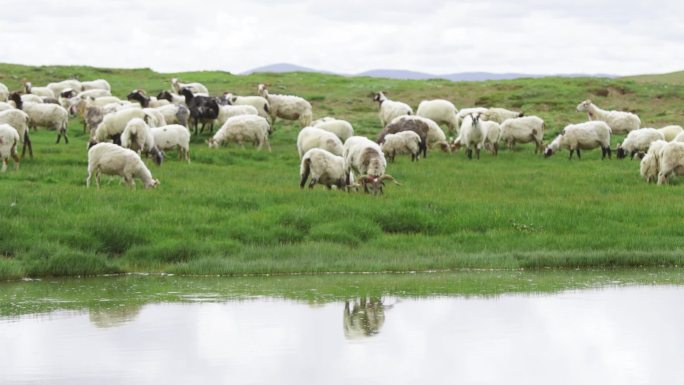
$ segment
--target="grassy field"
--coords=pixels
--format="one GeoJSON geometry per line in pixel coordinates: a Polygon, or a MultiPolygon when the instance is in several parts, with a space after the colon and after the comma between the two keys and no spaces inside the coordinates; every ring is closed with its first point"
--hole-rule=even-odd
{"type": "MultiPolygon", "coordinates": [[[[42,130],[33,133],[35,158],[23,160],[20,170],[0,175],[0,280],[31,276],[88,275],[134,271],[221,275],[446,270],[464,268],[557,268],[631,266],[678,266],[684,261],[681,198],[684,186],[676,182],[671,186],[649,185],[640,180],[637,161],[600,160],[600,151],[584,151],[582,161],[568,161],[566,151],[546,160],[534,153],[530,144],[468,162],[463,152],[452,155],[434,152],[416,164],[403,157],[387,169],[403,186],[389,186],[382,197],[325,190],[320,186],[311,191],[298,189],[299,161],[296,150],[297,125],[278,121],[271,139],[272,153],[230,146],[211,151],[204,143],[208,133],[192,138],[191,164],[177,161],[172,153],[162,167],[148,166],[161,183],[159,189],[131,191],[115,178],[98,190],[85,188],[87,137],[77,119],[70,120],[70,145],[54,144],[56,133],[42,130]]],[[[161,74],[145,69],[121,70],[80,67],[32,67],[0,64],[0,82],[18,90],[22,78],[39,85],[71,77],[83,79],[106,78],[111,84],[115,95],[123,97],[134,88],[145,88],[151,95],[169,87],[169,78],[203,82],[214,93],[254,94],[259,82],[271,83],[271,92],[296,94],[311,100],[316,118],[331,115],[351,121],[357,133],[374,137],[380,129],[376,106],[367,95],[374,90],[387,90],[389,97],[417,106],[421,99],[448,98],[459,107],[485,105],[506,107],[542,117],[547,123],[546,142],[566,124],[584,121],[587,116],[574,110],[578,102],[591,97],[600,107],[638,112],[645,127],[684,123],[684,86],[619,79],[557,78],[461,83],[440,80],[406,81],[298,73],[237,76],[221,72],[161,74]]]]}

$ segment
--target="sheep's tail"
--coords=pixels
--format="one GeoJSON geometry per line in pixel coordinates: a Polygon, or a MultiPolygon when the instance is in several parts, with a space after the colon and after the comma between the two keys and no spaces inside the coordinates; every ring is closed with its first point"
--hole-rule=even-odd
{"type": "Polygon", "coordinates": [[[302,162],[300,173],[301,177],[300,182],[300,188],[304,188],[305,185],[310,173],[310,169],[311,159],[309,158],[305,158],[302,162]]]}

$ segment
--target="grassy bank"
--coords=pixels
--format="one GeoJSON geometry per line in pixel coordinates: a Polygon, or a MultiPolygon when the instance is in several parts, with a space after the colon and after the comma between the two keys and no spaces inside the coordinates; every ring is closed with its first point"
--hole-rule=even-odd
{"type": "MultiPolygon", "coordinates": [[[[99,190],[86,188],[86,138],[77,119],[70,120],[70,145],[54,145],[55,132],[33,132],[35,159],[25,159],[19,171],[0,175],[0,279],[53,275],[83,275],[136,271],[162,271],[183,274],[258,274],[265,273],[441,270],[467,267],[514,268],[681,265],[684,260],[680,203],[683,185],[657,187],[640,181],[637,161],[600,160],[600,151],[584,152],[582,161],[568,161],[566,151],[544,161],[528,144],[494,157],[485,153],[480,161],[467,161],[463,153],[452,155],[434,152],[416,164],[403,157],[387,169],[403,186],[390,186],[383,197],[330,192],[320,187],[302,192],[298,186],[299,163],[295,144],[298,127],[279,121],[271,138],[273,153],[230,147],[210,151],[203,142],[208,135],[193,138],[190,165],[176,160],[173,153],[161,168],[149,166],[162,185],[154,191],[130,191],[114,179],[99,190]]],[[[359,134],[373,136],[380,129],[375,106],[367,96],[371,90],[385,89],[390,97],[416,105],[424,98],[448,98],[460,106],[491,105],[523,110],[547,120],[547,141],[567,123],[586,120],[574,107],[589,96],[600,106],[637,111],[646,127],[684,123],[684,86],[621,80],[547,78],[495,82],[401,81],[299,73],[238,76],[215,72],[160,74],[147,70],[104,70],[80,67],[29,67],[0,64],[0,81],[15,89],[24,77],[37,85],[73,76],[83,79],[106,78],[112,85],[114,95],[123,96],[138,86],[153,94],[168,87],[171,76],[205,83],[213,93],[228,91],[253,95],[257,82],[271,83],[272,92],[299,94],[312,102],[315,117],[331,115],[350,120],[359,134]]]]}

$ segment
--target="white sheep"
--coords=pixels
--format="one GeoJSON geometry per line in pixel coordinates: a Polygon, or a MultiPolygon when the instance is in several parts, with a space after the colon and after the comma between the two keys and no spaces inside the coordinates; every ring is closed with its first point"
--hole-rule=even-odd
{"type": "Polygon", "coordinates": [[[249,105],[219,105],[219,113],[217,119],[218,125],[223,125],[228,118],[239,115],[258,115],[258,111],[253,106],[249,105]]]}
{"type": "Polygon", "coordinates": [[[680,133],[684,132],[684,128],[678,125],[669,125],[659,129],[657,130],[662,133],[666,141],[673,141],[680,133]]]}
{"type": "Polygon", "coordinates": [[[172,78],[171,81],[172,88],[174,89],[177,94],[180,94],[183,88],[188,88],[194,94],[200,94],[206,96],[209,94],[207,87],[200,83],[194,82],[196,83],[182,83],[176,78],[172,78]]]}
{"type": "Polygon", "coordinates": [[[145,188],[154,188],[159,185],[159,181],[153,178],[151,173],[137,153],[133,151],[111,143],[97,143],[88,150],[88,176],[86,182],[88,188],[94,172],[96,179],[96,183],[98,190],[100,186],[100,174],[121,176],[130,188],[135,188],[135,183],[134,178],[140,178],[145,188]]]}
{"type": "Polygon", "coordinates": [[[158,127],[163,126],[167,124],[164,114],[160,111],[154,108],[143,108],[143,110],[148,117],[147,121],[150,127],[158,127]]]}
{"type": "Polygon", "coordinates": [[[103,106],[114,103],[124,103],[128,104],[133,105],[133,104],[126,101],[123,101],[119,98],[115,96],[101,96],[103,97],[98,97],[93,100],[93,104],[97,106],[103,107],[103,106]]]}
{"type": "Polygon", "coordinates": [[[348,138],[354,135],[354,131],[353,127],[349,121],[338,119],[331,117],[325,117],[315,121],[311,123],[311,126],[323,129],[332,133],[336,135],[343,142],[348,138]]]}
{"type": "Polygon", "coordinates": [[[155,144],[160,150],[164,151],[173,149],[173,147],[177,147],[178,159],[184,158],[189,164],[190,162],[189,154],[190,132],[185,126],[177,124],[166,125],[166,126],[150,128],[155,144]]]}
{"type": "Polygon", "coordinates": [[[244,141],[251,141],[260,151],[264,144],[271,152],[270,144],[268,138],[270,127],[267,120],[259,116],[253,115],[238,115],[228,119],[212,138],[206,141],[210,148],[217,148],[222,144],[226,142],[236,142],[244,149],[244,141]]]}
{"type": "Polygon", "coordinates": [[[620,159],[624,158],[628,155],[633,158],[638,153],[647,151],[651,143],[657,140],[666,140],[662,132],[654,128],[641,128],[629,132],[629,133],[622,143],[618,143],[617,150],[617,158],[620,159]]]}
{"type": "Polygon", "coordinates": [[[47,87],[33,87],[31,82],[24,82],[24,89],[26,94],[32,94],[43,97],[55,98],[57,97],[51,89],[47,87]]]}
{"type": "Polygon", "coordinates": [[[64,136],[65,143],[68,143],[67,129],[68,123],[68,111],[60,105],[39,103],[24,103],[21,109],[29,116],[29,129],[36,129],[39,127],[43,127],[50,130],[58,130],[57,142],[58,144],[62,136],[64,136]]]}
{"type": "MultiPolygon", "coordinates": [[[[23,103],[44,103],[44,101],[42,97],[38,95],[30,94],[24,94],[20,96],[23,103]]],[[[20,107],[16,107],[16,101],[15,103],[15,107],[18,108],[20,107]]]]}
{"type": "Polygon", "coordinates": [[[482,119],[488,121],[493,121],[500,124],[504,122],[505,120],[514,118],[523,117],[525,113],[513,111],[507,109],[501,108],[490,108],[482,115],[482,119]]]}
{"type": "Polygon", "coordinates": [[[240,105],[249,105],[254,107],[257,111],[259,116],[267,119],[271,119],[269,104],[268,100],[261,96],[238,96],[231,93],[225,93],[223,96],[223,100],[225,100],[228,104],[237,106],[240,105]]]}
{"type": "Polygon", "coordinates": [[[625,134],[633,130],[640,128],[641,122],[638,116],[630,112],[618,111],[609,111],[601,109],[588,99],[580,103],[577,107],[577,111],[580,112],[587,111],[589,121],[598,120],[606,122],[611,129],[613,134],[625,134]]]}
{"type": "Polygon", "coordinates": [[[469,115],[474,114],[478,114],[478,113],[482,114],[487,112],[488,108],[482,107],[470,107],[468,108],[463,108],[457,112],[456,117],[456,121],[455,134],[460,134],[460,127],[464,118],[469,115]]]}
{"type": "Polygon", "coordinates": [[[313,118],[312,105],[306,100],[298,96],[290,95],[286,95],[270,94],[265,84],[258,84],[258,92],[261,97],[265,98],[268,102],[269,113],[271,118],[271,124],[274,125],[277,118],[288,120],[298,120],[301,127],[308,127],[311,123],[313,118]]]}
{"type": "Polygon", "coordinates": [[[82,91],[75,96],[75,98],[81,99],[92,98],[97,98],[101,97],[112,96],[110,91],[109,90],[101,89],[87,89],[89,90],[82,91]]]}
{"type": "Polygon", "coordinates": [[[459,137],[460,139],[460,144],[466,147],[466,154],[468,159],[472,159],[472,154],[474,148],[475,150],[477,159],[480,159],[480,151],[484,146],[484,142],[486,138],[486,133],[480,120],[481,116],[480,112],[475,114],[470,114],[464,118],[462,123],[459,137]]]}
{"type": "Polygon", "coordinates": [[[97,127],[94,133],[94,139],[98,142],[102,142],[112,138],[115,143],[120,143],[120,137],[129,121],[135,118],[139,118],[144,120],[147,115],[141,108],[131,108],[110,113],[104,116],[101,123],[97,127]]]}
{"type": "Polygon", "coordinates": [[[604,121],[590,121],[585,123],[567,125],[561,132],[546,148],[544,153],[546,158],[551,156],[561,148],[567,148],[570,152],[569,159],[572,159],[573,153],[577,151],[577,157],[581,159],[580,150],[586,150],[601,147],[603,160],[607,154],[610,159],[611,155],[610,143],[611,129],[604,121]]]}
{"type": "Polygon", "coordinates": [[[658,177],[658,185],[669,183],[669,178],[673,175],[679,176],[684,174],[684,143],[680,142],[675,142],[673,141],[663,146],[660,152],[660,158],[658,164],[659,168],[658,177]]]}
{"type": "Polygon", "coordinates": [[[1,172],[6,172],[9,158],[13,159],[16,171],[19,167],[20,160],[16,149],[20,139],[19,133],[13,127],[8,124],[0,124],[0,157],[2,160],[2,167],[1,172]]]}
{"type": "Polygon", "coordinates": [[[381,148],[383,152],[390,161],[390,162],[394,162],[396,154],[411,154],[411,161],[417,161],[419,157],[421,137],[413,131],[402,131],[395,134],[387,134],[384,138],[381,148]]]}
{"type": "Polygon", "coordinates": [[[388,99],[383,92],[378,92],[373,94],[373,100],[379,103],[379,116],[382,128],[384,127],[396,117],[404,115],[413,115],[413,110],[408,104],[388,99]]]}
{"type": "Polygon", "coordinates": [[[167,124],[179,124],[187,127],[189,115],[190,113],[188,109],[185,105],[177,104],[169,104],[153,108],[155,110],[161,113],[164,119],[167,124]]]}
{"type": "Polygon", "coordinates": [[[70,80],[66,80],[59,82],[50,83],[46,86],[53,92],[56,97],[60,96],[64,90],[68,89],[77,90],[82,90],[81,82],[73,79],[68,79],[70,80]]]}
{"type": "Polygon", "coordinates": [[[317,148],[312,148],[305,153],[301,160],[300,169],[300,188],[304,187],[309,176],[311,176],[311,180],[309,184],[309,188],[313,188],[316,183],[324,185],[330,190],[333,185],[340,189],[347,187],[346,180],[345,167],[344,158],[331,153],[323,149],[317,148]]]}
{"type": "Polygon", "coordinates": [[[536,146],[535,149],[535,154],[543,151],[543,140],[545,125],[544,121],[540,118],[536,116],[526,116],[524,117],[509,119],[505,120],[501,125],[501,141],[505,142],[510,150],[512,149],[516,142],[523,143],[527,143],[534,142],[536,146]]]}
{"type": "Polygon", "coordinates": [[[155,143],[154,138],[147,123],[143,119],[137,118],[132,118],[126,125],[121,135],[121,146],[135,151],[139,154],[142,152],[148,153],[154,147],[155,143]]]}
{"type": "Polygon", "coordinates": [[[312,148],[321,148],[326,150],[335,155],[341,156],[343,152],[343,142],[334,134],[325,130],[315,127],[305,127],[298,132],[297,143],[297,151],[301,159],[307,151],[312,148]]]}
{"type": "Polygon", "coordinates": [[[426,137],[427,147],[433,148],[438,147],[444,152],[450,152],[451,148],[448,143],[445,133],[439,125],[431,119],[416,115],[405,115],[394,118],[390,123],[390,125],[403,121],[413,120],[422,122],[426,124],[428,128],[426,137]]]}
{"type": "Polygon", "coordinates": [[[484,131],[485,136],[484,145],[485,149],[486,149],[494,155],[498,155],[499,142],[501,135],[501,128],[500,124],[493,120],[489,120],[485,121],[480,120],[480,124],[484,131]]]}
{"type": "Polygon", "coordinates": [[[446,124],[450,133],[457,131],[458,123],[456,115],[458,112],[454,104],[449,101],[442,99],[435,99],[433,100],[425,100],[421,101],[416,111],[416,115],[429,119],[439,124],[446,124]]]}
{"type": "Polygon", "coordinates": [[[0,112],[0,124],[7,124],[14,128],[17,132],[19,134],[20,142],[23,142],[22,153],[21,157],[23,158],[28,145],[30,157],[33,158],[32,145],[29,133],[29,116],[23,111],[15,109],[3,111],[0,112]]]}
{"type": "Polygon", "coordinates": [[[1,83],[0,84],[0,102],[5,102],[8,100],[10,93],[9,89],[8,88],[5,84],[1,83]]]}
{"type": "Polygon", "coordinates": [[[85,81],[81,82],[81,86],[80,90],[83,91],[93,90],[98,89],[105,90],[109,92],[111,92],[111,87],[109,83],[105,80],[103,79],[96,79],[98,80],[89,81],[85,81]]]}
{"type": "Polygon", "coordinates": [[[10,110],[11,109],[15,109],[15,107],[6,102],[0,102],[0,111],[10,110]]]}
{"type": "Polygon", "coordinates": [[[385,173],[387,162],[379,145],[365,137],[359,136],[352,136],[345,141],[343,155],[345,163],[346,186],[350,185],[353,172],[354,179],[362,183],[365,192],[369,192],[369,185],[374,194],[383,193],[384,180],[390,180],[397,184],[399,184],[392,176],[385,173]]]}
{"type": "Polygon", "coordinates": [[[658,140],[651,143],[646,154],[642,159],[640,163],[640,174],[644,179],[647,183],[656,182],[657,180],[659,168],[659,161],[661,152],[664,147],[668,142],[663,140],[658,140]]]}

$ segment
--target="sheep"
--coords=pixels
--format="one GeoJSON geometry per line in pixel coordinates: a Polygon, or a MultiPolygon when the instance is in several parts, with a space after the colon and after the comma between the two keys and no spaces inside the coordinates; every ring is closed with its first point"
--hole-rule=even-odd
{"type": "Polygon", "coordinates": [[[471,114],[484,113],[488,111],[488,108],[482,107],[470,107],[468,108],[464,108],[458,111],[456,115],[456,124],[455,133],[458,134],[460,133],[460,127],[464,118],[471,114]]]}
{"type": "Polygon", "coordinates": [[[103,79],[97,79],[97,80],[81,82],[81,86],[80,90],[82,91],[95,90],[97,89],[104,90],[111,92],[111,87],[109,83],[105,80],[103,79]]]}
{"type": "Polygon", "coordinates": [[[181,95],[176,94],[169,91],[162,91],[157,95],[157,99],[160,100],[167,100],[169,103],[174,104],[180,104],[185,105],[185,98],[181,95]]]}
{"type": "Polygon", "coordinates": [[[481,121],[480,122],[481,113],[470,114],[464,118],[459,136],[461,145],[465,146],[468,159],[472,159],[473,147],[475,148],[476,156],[478,160],[480,157],[480,150],[484,147],[484,143],[486,138],[486,133],[481,121]]]}
{"type": "Polygon", "coordinates": [[[657,181],[659,165],[660,154],[663,148],[668,142],[664,140],[658,140],[651,143],[646,154],[642,159],[640,163],[640,174],[644,179],[648,183],[655,182],[657,181]]]}
{"type": "Polygon", "coordinates": [[[611,129],[604,121],[590,121],[585,123],[567,125],[561,132],[546,148],[544,152],[545,157],[550,157],[562,147],[564,147],[570,150],[569,159],[572,159],[573,153],[576,150],[578,159],[581,159],[580,150],[592,149],[600,146],[602,150],[602,159],[605,159],[606,155],[610,158],[611,154],[610,143],[611,129]]]}
{"type": "Polygon", "coordinates": [[[344,142],[348,138],[354,135],[354,130],[352,125],[348,121],[344,120],[337,119],[332,117],[325,117],[315,121],[311,123],[311,126],[323,129],[332,133],[336,135],[340,140],[344,142]]]}
{"type": "Polygon", "coordinates": [[[217,119],[218,125],[223,125],[228,118],[239,115],[258,115],[257,109],[252,106],[248,105],[241,105],[237,106],[229,105],[220,105],[219,108],[219,113],[217,119]]]}
{"type": "Polygon", "coordinates": [[[8,100],[10,93],[8,88],[5,84],[1,83],[0,84],[0,102],[5,102],[8,100]]]}
{"type": "Polygon", "coordinates": [[[257,145],[260,151],[264,144],[267,146],[269,152],[271,152],[270,144],[268,140],[268,136],[270,131],[270,127],[267,120],[261,117],[253,115],[238,115],[228,119],[212,138],[206,140],[210,148],[217,148],[225,142],[237,142],[243,149],[245,140],[253,142],[256,147],[257,145]]]}
{"type": "Polygon", "coordinates": [[[6,173],[9,158],[11,157],[14,162],[15,170],[18,170],[20,161],[16,149],[17,146],[20,141],[19,132],[8,124],[0,124],[0,157],[2,160],[2,167],[1,172],[6,173]]]}
{"type": "Polygon", "coordinates": [[[28,82],[24,82],[24,89],[26,94],[32,94],[43,97],[55,98],[57,97],[51,89],[47,87],[33,87],[31,82],[26,81],[28,82]]]}
{"type": "Polygon", "coordinates": [[[133,151],[111,143],[99,143],[92,146],[88,151],[88,176],[86,180],[86,185],[89,189],[93,173],[96,177],[96,185],[99,190],[100,186],[100,174],[113,175],[118,175],[123,178],[130,188],[135,189],[135,183],[134,178],[141,178],[145,188],[155,188],[159,185],[159,181],[153,178],[151,173],[137,153],[133,151]]]}
{"type": "Polygon", "coordinates": [[[652,142],[658,140],[665,140],[663,133],[654,128],[641,128],[629,132],[629,133],[622,143],[618,143],[617,150],[617,158],[620,159],[624,158],[628,155],[633,158],[638,153],[647,151],[651,143],[652,142]]]}
{"type": "Polygon", "coordinates": [[[90,90],[83,91],[76,94],[75,98],[79,99],[92,98],[96,98],[108,96],[112,96],[110,91],[102,89],[88,89],[90,90]]]}
{"type": "Polygon", "coordinates": [[[93,136],[97,142],[102,142],[111,138],[115,144],[121,144],[121,135],[129,121],[135,118],[140,118],[144,120],[147,115],[142,109],[136,108],[132,108],[130,109],[126,109],[110,113],[104,116],[101,123],[97,127],[93,136]]]}
{"type": "Polygon", "coordinates": [[[485,149],[492,153],[493,155],[498,156],[498,151],[499,145],[498,145],[501,135],[501,128],[500,124],[495,121],[490,120],[486,121],[480,120],[480,124],[484,131],[485,136],[484,145],[485,149]]]}
{"type": "Polygon", "coordinates": [[[659,129],[657,130],[662,133],[666,141],[673,141],[678,135],[684,131],[684,128],[678,125],[669,125],[659,129]]]}
{"type": "Polygon", "coordinates": [[[430,119],[415,115],[405,115],[394,118],[389,124],[394,124],[403,121],[419,121],[425,123],[427,127],[426,140],[426,146],[430,148],[439,147],[444,152],[452,152],[447,140],[445,133],[437,123],[430,119]]]}
{"type": "Polygon", "coordinates": [[[11,109],[15,109],[15,107],[6,102],[0,102],[0,111],[10,110],[11,109]]]}
{"type": "Polygon", "coordinates": [[[396,117],[404,115],[413,115],[413,111],[411,107],[405,103],[391,100],[387,98],[384,92],[378,92],[371,94],[374,101],[379,102],[379,117],[382,127],[384,127],[396,117]]]}
{"type": "Polygon", "coordinates": [[[190,113],[188,109],[185,105],[168,104],[158,107],[152,109],[162,114],[166,124],[179,124],[188,127],[188,120],[190,113]]]}
{"type": "Polygon", "coordinates": [[[616,111],[606,111],[593,104],[591,100],[587,99],[579,104],[576,108],[578,112],[586,111],[588,115],[588,120],[598,120],[606,122],[614,134],[626,134],[633,130],[639,129],[641,124],[639,117],[637,115],[630,112],[616,111]]]}
{"type": "Polygon", "coordinates": [[[12,110],[0,111],[0,124],[7,124],[13,127],[19,135],[20,141],[23,142],[22,153],[21,158],[23,159],[27,147],[28,145],[30,157],[33,158],[32,145],[29,134],[29,116],[23,111],[16,109],[10,109],[12,110]]]}
{"type": "Polygon", "coordinates": [[[188,88],[193,94],[199,94],[202,96],[208,96],[209,92],[207,88],[203,84],[199,83],[182,83],[176,78],[172,78],[171,81],[172,88],[176,91],[177,94],[182,94],[181,90],[184,88],[188,88]]]}
{"type": "Polygon", "coordinates": [[[395,134],[387,134],[384,139],[384,141],[381,145],[381,149],[390,161],[390,162],[394,162],[396,154],[411,154],[411,161],[416,161],[419,159],[420,145],[421,139],[419,135],[412,131],[402,131],[395,134]]]}
{"type": "Polygon", "coordinates": [[[179,161],[182,156],[189,164],[190,162],[189,154],[190,132],[186,127],[178,124],[173,124],[169,125],[150,128],[156,147],[163,151],[172,149],[173,147],[177,147],[179,161]]]}
{"type": "Polygon", "coordinates": [[[309,176],[312,176],[308,187],[311,189],[317,184],[325,185],[328,190],[335,186],[339,189],[347,188],[345,169],[345,162],[343,157],[333,154],[326,150],[318,148],[312,148],[305,153],[301,160],[300,171],[300,188],[303,189],[309,176]]]}
{"type": "Polygon", "coordinates": [[[159,99],[152,96],[147,96],[144,90],[136,89],[127,95],[127,100],[132,101],[138,102],[143,108],[155,108],[170,104],[171,104],[169,100],[163,99],[159,99]]]}
{"type": "Polygon", "coordinates": [[[514,118],[523,117],[525,113],[513,111],[502,108],[489,108],[482,116],[482,120],[489,121],[493,121],[500,124],[504,122],[505,120],[514,118]]]}
{"type": "Polygon", "coordinates": [[[352,172],[355,179],[362,183],[365,192],[368,193],[370,189],[374,195],[383,194],[384,180],[390,180],[399,185],[395,178],[385,173],[385,169],[387,165],[386,160],[380,147],[378,144],[362,136],[352,136],[345,141],[343,155],[345,162],[345,173],[347,186],[351,185],[352,172]]]}
{"type": "Polygon", "coordinates": [[[151,155],[156,165],[161,165],[163,158],[163,153],[156,147],[153,135],[147,123],[143,119],[135,118],[128,122],[121,136],[121,146],[125,148],[129,148],[139,154],[143,152],[147,155],[151,155]]]}
{"type": "Polygon", "coordinates": [[[306,127],[299,131],[297,139],[297,148],[300,159],[302,158],[307,151],[312,148],[319,148],[324,149],[335,155],[341,156],[343,152],[343,143],[335,134],[319,128],[313,127],[306,127]]]}
{"type": "Polygon", "coordinates": [[[210,132],[213,132],[214,120],[218,117],[219,111],[219,105],[215,98],[206,96],[194,95],[189,88],[183,88],[179,91],[185,98],[186,105],[188,106],[193,123],[194,132],[198,134],[198,124],[201,120],[202,124],[201,132],[203,131],[205,126],[209,121],[210,125],[210,132]]]}
{"type": "Polygon", "coordinates": [[[227,104],[234,105],[250,105],[256,108],[259,116],[267,119],[271,119],[269,104],[268,100],[261,96],[238,96],[231,93],[226,93],[221,97],[227,104]]]}
{"type": "Polygon", "coordinates": [[[458,112],[454,104],[449,101],[442,99],[437,99],[433,100],[425,100],[421,101],[416,111],[416,115],[429,119],[439,124],[446,124],[448,128],[448,132],[452,133],[456,131],[458,124],[456,116],[458,112]]]}
{"type": "MultiPolygon", "coordinates": [[[[21,97],[21,101],[24,103],[40,103],[40,104],[44,103],[43,98],[40,96],[32,94],[22,94],[21,97]]],[[[16,100],[15,103],[15,107],[18,108],[16,104],[16,100]]]]}
{"type": "Polygon", "coordinates": [[[163,113],[156,109],[152,108],[143,108],[143,110],[148,117],[148,119],[146,119],[151,127],[157,127],[167,125],[165,118],[163,113]]]}
{"type": "Polygon", "coordinates": [[[60,95],[65,89],[80,90],[82,89],[81,83],[77,80],[69,79],[71,80],[65,80],[60,82],[50,83],[46,86],[53,92],[56,97],[60,95]]]}
{"type": "Polygon", "coordinates": [[[393,123],[388,124],[379,134],[376,140],[378,144],[382,144],[386,135],[404,131],[413,131],[421,137],[420,149],[425,159],[427,156],[427,137],[429,130],[428,124],[421,120],[413,119],[398,119],[393,123]]]}
{"type": "Polygon", "coordinates": [[[545,122],[540,118],[536,116],[527,116],[523,117],[510,119],[505,120],[501,125],[501,140],[507,143],[508,148],[512,150],[516,142],[525,143],[534,142],[536,146],[535,149],[535,154],[543,151],[543,139],[545,127],[545,122]]]}
{"type": "Polygon", "coordinates": [[[93,101],[94,100],[89,98],[81,100],[76,104],[70,107],[69,111],[72,116],[77,114],[82,117],[84,133],[87,131],[92,135],[97,126],[103,119],[106,114],[103,107],[96,106],[93,101]]]}
{"type": "Polygon", "coordinates": [[[98,97],[93,100],[94,105],[102,107],[113,103],[120,103],[123,101],[122,100],[115,96],[101,96],[103,97],[98,97]]]}
{"type": "Polygon", "coordinates": [[[311,103],[300,97],[291,95],[284,95],[270,94],[265,84],[258,84],[258,91],[259,95],[268,101],[269,113],[271,117],[271,124],[274,125],[277,117],[287,120],[298,120],[301,127],[306,127],[311,124],[313,116],[311,103]]]}
{"type": "Polygon", "coordinates": [[[684,143],[680,142],[670,142],[664,145],[659,154],[660,158],[658,162],[659,169],[658,176],[658,180],[657,184],[660,185],[669,183],[669,178],[673,175],[679,176],[684,174],[684,143]]]}
{"type": "Polygon", "coordinates": [[[14,92],[9,96],[14,102],[18,109],[22,110],[28,115],[29,119],[28,123],[29,129],[37,129],[37,127],[44,127],[50,130],[58,130],[57,142],[58,144],[62,136],[64,136],[65,144],[68,144],[67,128],[68,124],[68,111],[59,105],[39,103],[24,103],[18,93],[14,92]]]}

